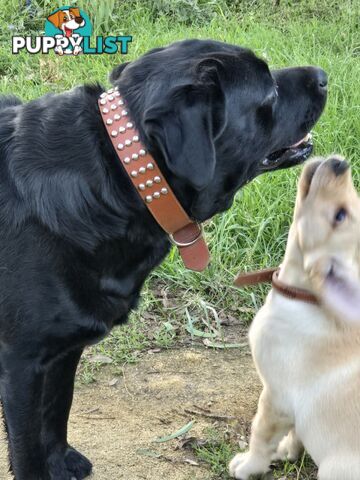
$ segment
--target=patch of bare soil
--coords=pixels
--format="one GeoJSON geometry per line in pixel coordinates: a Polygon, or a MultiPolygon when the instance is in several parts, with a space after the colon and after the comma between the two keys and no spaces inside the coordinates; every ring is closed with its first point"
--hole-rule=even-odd
{"type": "MultiPolygon", "coordinates": [[[[115,379],[105,371],[101,374],[97,383],[90,386],[77,386],[69,427],[70,443],[91,459],[94,465],[93,480],[125,479],[130,480],[207,480],[213,477],[204,464],[196,466],[190,463],[195,460],[190,451],[177,448],[180,443],[176,440],[160,444],[152,443],[154,439],[175,432],[191,420],[195,420],[194,427],[188,435],[205,438],[208,427],[224,421],[236,425],[236,421],[228,417],[236,417],[242,425],[250,421],[255,412],[260,386],[250,355],[235,349],[225,351],[198,349],[181,349],[168,351],[146,356],[136,364],[124,367],[123,375],[115,379]],[[152,452],[163,457],[157,458],[151,457],[152,452]]],[[[6,443],[4,439],[1,443],[0,478],[6,480],[10,478],[7,472],[6,443]]]]}

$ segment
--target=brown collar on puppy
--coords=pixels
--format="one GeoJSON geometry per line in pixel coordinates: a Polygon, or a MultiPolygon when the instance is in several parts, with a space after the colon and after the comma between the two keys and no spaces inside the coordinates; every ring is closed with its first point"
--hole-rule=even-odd
{"type": "Polygon", "coordinates": [[[260,283],[272,283],[272,287],[280,293],[285,296],[292,299],[314,304],[319,304],[317,297],[307,290],[296,287],[290,286],[279,280],[279,276],[280,268],[270,268],[253,272],[239,274],[234,281],[235,286],[240,288],[244,286],[253,285],[260,283]]]}
{"type": "Polygon", "coordinates": [[[169,236],[173,244],[177,246],[185,266],[190,270],[201,271],[205,269],[209,262],[209,250],[203,237],[202,226],[191,220],[183,209],[159,168],[155,160],[146,150],[140,141],[138,132],[130,116],[124,100],[116,87],[101,94],[99,101],[100,112],[106,129],[121,164],[139,195],[157,222],[169,236]]]}

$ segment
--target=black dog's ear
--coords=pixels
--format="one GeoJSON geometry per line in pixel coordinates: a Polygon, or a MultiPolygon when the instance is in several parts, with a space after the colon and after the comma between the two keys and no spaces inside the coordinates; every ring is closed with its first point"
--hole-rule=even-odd
{"type": "Polygon", "coordinates": [[[224,127],[225,119],[225,102],[224,95],[218,81],[214,81],[213,72],[207,72],[211,76],[204,80],[204,71],[202,71],[202,77],[199,83],[189,84],[174,88],[161,102],[146,111],[144,117],[144,131],[160,150],[170,171],[179,178],[183,179],[196,190],[201,190],[209,184],[214,175],[216,160],[214,141],[224,127]]]}
{"type": "Polygon", "coordinates": [[[119,79],[120,76],[123,71],[130,62],[126,62],[119,65],[112,70],[109,76],[109,80],[112,84],[119,79]]]}

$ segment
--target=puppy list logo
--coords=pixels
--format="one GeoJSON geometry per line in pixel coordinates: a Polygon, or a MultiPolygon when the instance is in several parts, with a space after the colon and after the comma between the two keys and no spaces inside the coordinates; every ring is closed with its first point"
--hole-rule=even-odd
{"type": "Polygon", "coordinates": [[[12,41],[12,52],[17,55],[22,49],[31,54],[41,53],[48,54],[52,49],[59,55],[98,54],[114,54],[118,52],[120,46],[120,54],[128,54],[128,45],[132,40],[132,36],[99,36],[95,37],[95,43],[91,44],[92,25],[88,15],[82,10],[76,7],[61,7],[52,12],[47,18],[45,24],[45,35],[33,37],[29,36],[13,36],[12,41]]]}

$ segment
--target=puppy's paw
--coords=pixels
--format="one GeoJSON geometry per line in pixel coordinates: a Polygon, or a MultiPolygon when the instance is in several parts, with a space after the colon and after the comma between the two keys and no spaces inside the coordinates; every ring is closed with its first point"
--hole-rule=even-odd
{"type": "Polygon", "coordinates": [[[69,446],[65,455],[65,464],[68,471],[72,477],[78,480],[82,480],[91,474],[92,468],[92,463],[83,455],[75,449],[69,446]]]}
{"type": "Polygon", "coordinates": [[[278,461],[276,460],[295,462],[299,459],[302,454],[303,450],[303,446],[301,442],[297,437],[295,433],[291,432],[283,438],[278,447],[277,451],[271,460],[278,461]]]}
{"type": "Polygon", "coordinates": [[[82,48],[79,46],[75,46],[73,50],[73,54],[76,55],[80,54],[82,52],[82,48]]]}
{"type": "Polygon", "coordinates": [[[245,453],[241,453],[236,455],[230,463],[229,468],[229,472],[231,476],[238,480],[248,480],[251,475],[260,475],[267,472],[269,469],[269,465],[267,461],[261,458],[251,454],[249,451],[245,453]]]}

